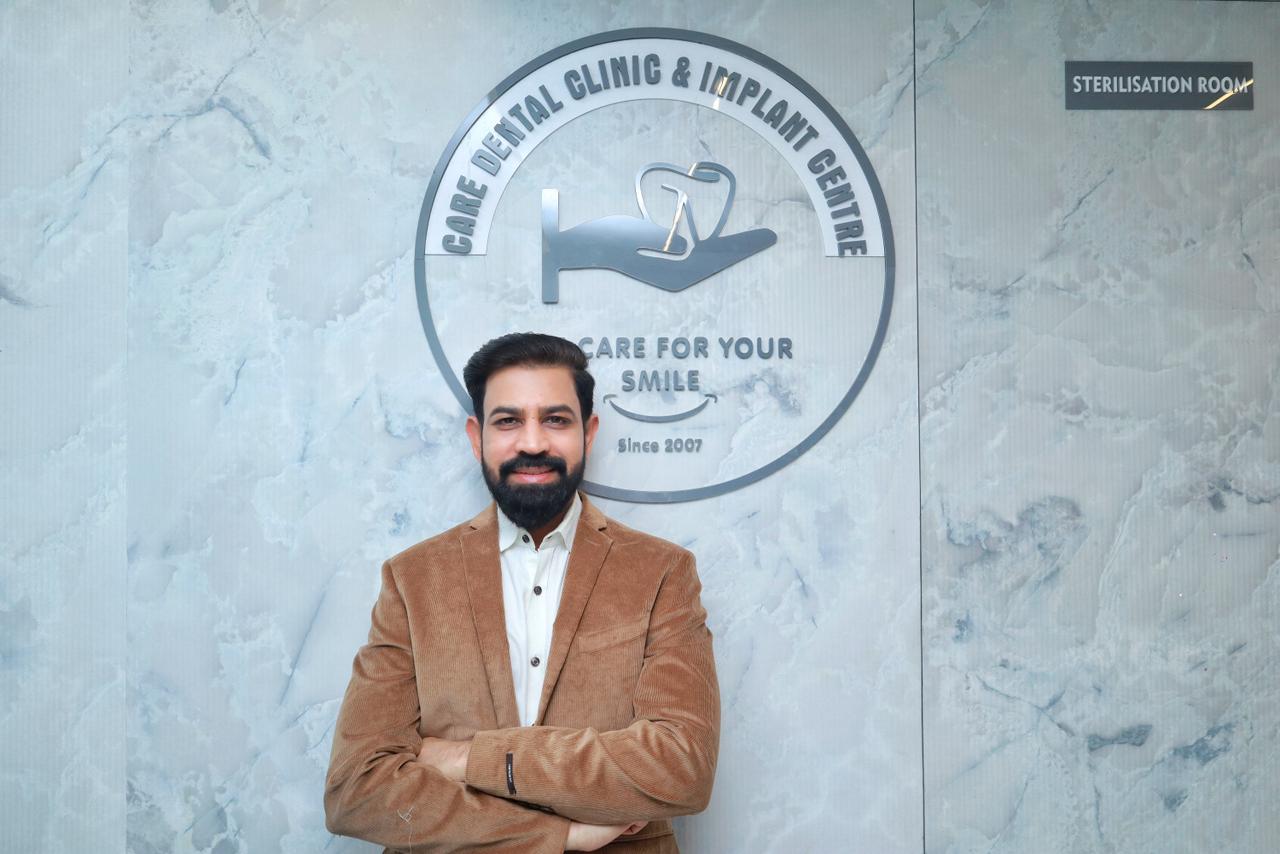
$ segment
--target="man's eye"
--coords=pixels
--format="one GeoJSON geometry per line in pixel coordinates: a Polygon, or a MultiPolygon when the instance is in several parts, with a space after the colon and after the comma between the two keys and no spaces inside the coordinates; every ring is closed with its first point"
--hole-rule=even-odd
{"type": "Polygon", "coordinates": [[[563,416],[554,415],[549,417],[545,420],[551,424],[559,426],[570,424],[569,419],[563,416]]]}
{"type": "Polygon", "coordinates": [[[498,419],[494,422],[496,426],[509,426],[517,423],[517,419],[513,417],[507,416],[498,419]]]}

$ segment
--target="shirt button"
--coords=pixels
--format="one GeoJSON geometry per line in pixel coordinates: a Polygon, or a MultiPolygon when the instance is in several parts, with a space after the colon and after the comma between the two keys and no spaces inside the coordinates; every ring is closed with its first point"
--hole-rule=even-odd
{"type": "Polygon", "coordinates": [[[542,587],[540,586],[534,586],[533,591],[535,595],[541,595],[542,591],[542,587]]]}
{"type": "Polygon", "coordinates": [[[522,534],[522,540],[525,544],[530,542],[530,538],[528,534],[524,534],[523,536],[522,534]]]}
{"type": "Polygon", "coordinates": [[[541,662],[539,657],[536,656],[531,659],[531,666],[535,667],[539,666],[541,662]]]}

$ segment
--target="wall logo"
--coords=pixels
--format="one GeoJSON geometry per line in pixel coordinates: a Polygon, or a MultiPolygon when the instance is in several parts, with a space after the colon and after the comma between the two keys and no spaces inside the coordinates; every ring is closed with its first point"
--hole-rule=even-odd
{"type": "Polygon", "coordinates": [[[470,404],[455,367],[486,339],[514,330],[550,331],[579,342],[592,361],[603,420],[584,486],[593,495],[640,502],[684,501],[721,494],[775,473],[817,443],[848,409],[864,385],[883,342],[892,302],[894,271],[892,234],[883,194],[864,151],[837,112],[805,81],[765,55],[722,38],[683,30],[637,29],[598,34],[552,50],[510,75],[462,122],[436,167],[422,207],[415,256],[416,287],[423,327],[439,369],[465,410],[470,404]]]}

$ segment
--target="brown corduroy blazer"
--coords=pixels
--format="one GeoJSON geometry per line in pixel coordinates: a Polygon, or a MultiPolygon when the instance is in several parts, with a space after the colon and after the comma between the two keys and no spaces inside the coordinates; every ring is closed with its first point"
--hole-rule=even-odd
{"type": "Polygon", "coordinates": [[[609,520],[584,497],[557,616],[535,726],[520,727],[506,636],[495,506],[491,506],[471,521],[414,546],[385,562],[368,643],[359,650],[336,724],[325,792],[326,827],[333,833],[370,840],[399,852],[563,852],[570,819],[602,825],[648,819],[645,829],[600,850],[622,854],[670,854],[678,851],[668,818],[704,810],[710,797],[717,755],[720,711],[711,640],[692,554],[683,548],[609,520]],[[464,785],[415,760],[423,738],[473,739],[464,785]]]}

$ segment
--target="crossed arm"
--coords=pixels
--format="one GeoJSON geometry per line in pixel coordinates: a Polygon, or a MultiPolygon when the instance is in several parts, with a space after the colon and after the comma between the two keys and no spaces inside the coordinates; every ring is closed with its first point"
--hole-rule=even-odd
{"type": "Polygon", "coordinates": [[[692,557],[682,552],[666,573],[652,609],[642,669],[634,692],[634,721],[625,729],[610,732],[560,727],[522,727],[479,732],[470,743],[426,742],[418,735],[419,710],[405,607],[388,564],[383,566],[383,590],[374,609],[370,641],[357,655],[351,682],[339,714],[325,796],[327,824],[331,832],[363,838],[390,847],[415,847],[421,851],[460,851],[474,845],[488,851],[562,852],[571,841],[571,821],[612,826],[701,811],[709,801],[718,747],[719,699],[711,647],[692,557]],[[523,806],[528,803],[553,810],[555,815],[523,806]],[[431,761],[447,753],[454,761],[431,761]]]}

